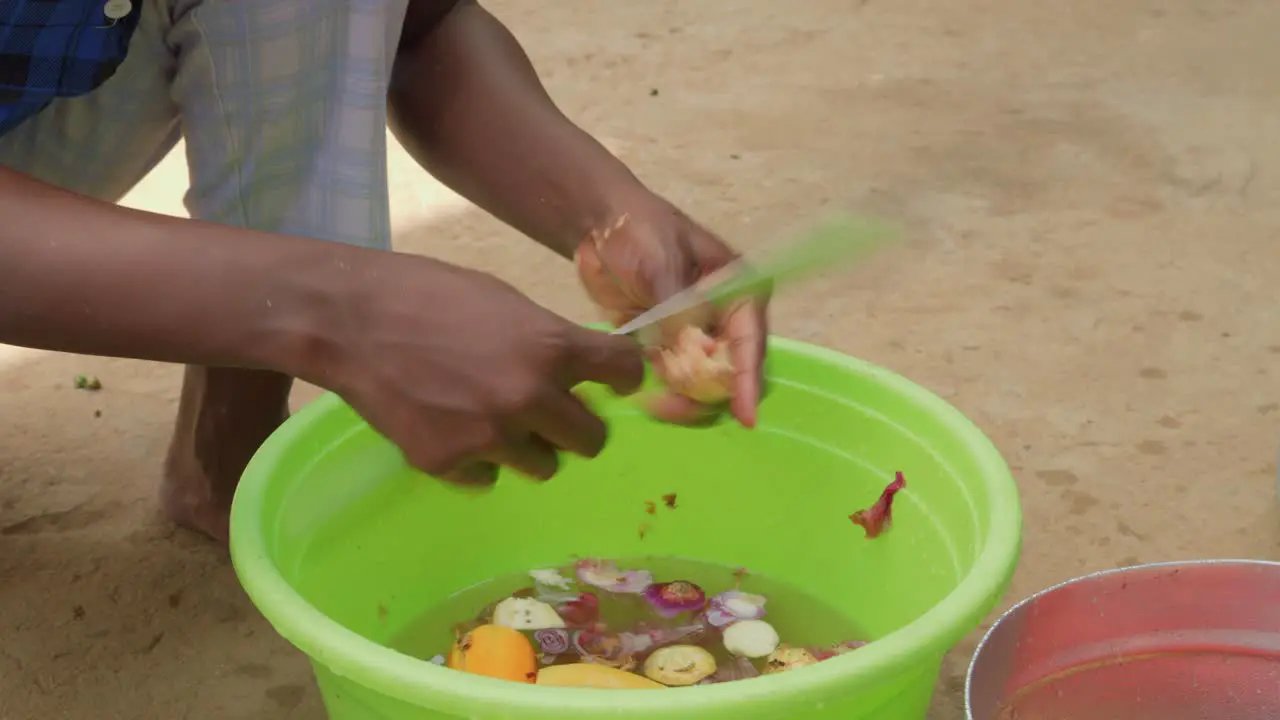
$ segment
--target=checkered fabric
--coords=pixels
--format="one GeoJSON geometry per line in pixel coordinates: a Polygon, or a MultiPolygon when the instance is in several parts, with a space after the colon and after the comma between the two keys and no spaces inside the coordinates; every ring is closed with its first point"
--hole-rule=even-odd
{"type": "Polygon", "coordinates": [[[138,23],[142,0],[136,0],[128,16],[112,21],[104,14],[105,0],[0,0],[0,136],[41,110],[56,98],[84,95],[98,87],[114,74],[126,55],[130,39],[138,23]]]}

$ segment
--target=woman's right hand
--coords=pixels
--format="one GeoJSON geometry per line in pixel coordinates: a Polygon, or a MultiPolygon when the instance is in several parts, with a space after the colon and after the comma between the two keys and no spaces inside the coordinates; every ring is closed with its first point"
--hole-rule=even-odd
{"type": "Polygon", "coordinates": [[[470,484],[493,483],[499,466],[508,466],[534,478],[547,479],[557,473],[561,451],[594,458],[607,440],[605,423],[570,391],[581,382],[602,383],[621,395],[638,390],[645,376],[641,348],[631,339],[587,329],[542,308],[509,285],[489,275],[416,256],[392,253],[360,253],[359,263],[343,273],[349,280],[333,304],[327,303],[321,337],[298,376],[339,393],[364,419],[400,447],[411,464],[434,476],[470,484]]]}

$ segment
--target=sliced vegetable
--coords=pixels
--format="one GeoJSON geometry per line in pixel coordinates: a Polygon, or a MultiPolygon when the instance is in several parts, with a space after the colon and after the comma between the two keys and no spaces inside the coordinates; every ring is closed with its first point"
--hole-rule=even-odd
{"type": "Polygon", "coordinates": [[[816,664],[818,660],[808,649],[800,647],[781,646],[768,656],[765,663],[763,674],[772,674],[810,665],[816,664]]]}
{"type": "Polygon", "coordinates": [[[563,576],[558,569],[552,568],[550,569],[540,569],[532,570],[529,574],[536,584],[550,589],[563,590],[568,590],[572,589],[572,580],[563,576]]]}
{"type": "Polygon", "coordinates": [[[579,593],[574,599],[559,606],[558,613],[569,627],[583,628],[595,625],[599,619],[599,599],[594,593],[579,593]]]}
{"type": "Polygon", "coordinates": [[[510,597],[498,603],[493,612],[493,623],[518,630],[537,630],[566,627],[565,621],[552,606],[534,598],[510,597]]]}
{"type": "Polygon", "coordinates": [[[534,633],[534,640],[542,654],[552,656],[556,656],[568,650],[571,642],[571,637],[568,631],[561,629],[541,629],[534,633]]]}
{"type": "Polygon", "coordinates": [[[653,607],[658,614],[665,618],[673,618],[687,612],[696,612],[701,610],[707,602],[705,593],[699,586],[691,582],[680,580],[671,582],[653,584],[643,589],[643,596],[653,607]]]}
{"type": "Polygon", "coordinates": [[[704,648],[693,645],[673,645],[660,648],[650,655],[644,665],[644,673],[646,677],[668,686],[687,686],[695,684],[715,673],[717,668],[714,656],[704,648]]]}
{"type": "Polygon", "coordinates": [[[645,570],[629,571],[620,571],[614,562],[592,559],[579,561],[576,565],[576,573],[579,580],[583,583],[615,593],[632,594],[641,592],[653,582],[652,574],[645,570]]]}
{"type": "Polygon", "coordinates": [[[589,630],[575,631],[572,635],[571,645],[586,662],[593,662],[610,666],[629,669],[634,666],[634,658],[620,635],[589,630]]]}
{"type": "MultiPolygon", "coordinates": [[[[560,591],[539,589],[537,593],[531,596],[542,602],[555,606],[576,601],[580,599],[582,593],[570,591],[560,591]]],[[[517,594],[516,597],[522,596],[517,594]]]]}
{"type": "Polygon", "coordinates": [[[779,648],[780,638],[774,627],[764,620],[743,620],[729,625],[723,632],[723,644],[732,655],[755,659],[767,656],[779,648]]]}
{"type": "Polygon", "coordinates": [[[708,623],[714,627],[724,627],[741,620],[752,620],[762,618],[765,614],[765,606],[767,599],[763,596],[744,592],[737,590],[731,590],[714,595],[709,602],[706,617],[708,623]]]}
{"type": "Polygon", "coordinates": [[[744,657],[736,657],[727,665],[721,666],[716,673],[703,682],[717,683],[734,681],[758,677],[760,672],[750,660],[744,657]]]}
{"type": "Polygon", "coordinates": [[[602,689],[663,689],[665,686],[640,675],[604,665],[589,663],[576,663],[545,667],[538,672],[537,685],[560,687],[576,687],[602,689]]]}
{"type": "MultiPolygon", "coordinates": [[[[734,570],[732,588],[709,597],[701,586],[686,580],[654,583],[648,570],[623,570],[613,561],[588,558],[566,569],[541,569],[528,572],[534,582],[483,608],[478,615],[455,626],[457,641],[448,653],[430,660],[458,670],[511,681],[566,687],[630,689],[690,686],[734,681],[803,667],[853,651],[867,643],[852,640],[829,645],[801,647],[784,644],[776,628],[765,617],[768,598],[741,590],[748,571],[734,570]],[[587,585],[601,590],[580,592],[587,585]]],[[[850,517],[873,538],[889,526],[894,494],[906,486],[900,472],[875,505],[850,517]]],[[[661,506],[675,507],[675,494],[663,497],[661,506]]]]}
{"type": "Polygon", "coordinates": [[[619,636],[627,652],[638,655],[648,651],[654,648],[682,641],[690,642],[706,629],[703,624],[692,624],[668,628],[659,628],[642,632],[623,632],[619,636]]]}

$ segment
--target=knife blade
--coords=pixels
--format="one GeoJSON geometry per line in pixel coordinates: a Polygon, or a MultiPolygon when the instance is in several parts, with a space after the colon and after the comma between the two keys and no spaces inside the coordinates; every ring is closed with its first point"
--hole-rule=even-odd
{"type": "Polygon", "coordinates": [[[704,304],[725,305],[746,296],[756,295],[859,259],[886,244],[897,235],[891,226],[881,221],[838,217],[826,221],[810,231],[798,241],[790,244],[759,260],[739,259],[703,279],[694,285],[676,293],[613,331],[614,335],[630,335],[672,316],[704,304]]]}

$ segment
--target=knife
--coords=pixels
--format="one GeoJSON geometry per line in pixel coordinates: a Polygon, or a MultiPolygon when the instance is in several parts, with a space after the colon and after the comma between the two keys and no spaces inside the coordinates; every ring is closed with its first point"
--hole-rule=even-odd
{"type": "Polygon", "coordinates": [[[676,293],[612,332],[616,335],[630,335],[672,316],[706,303],[721,306],[746,296],[759,295],[781,286],[858,259],[885,245],[898,235],[892,227],[880,221],[840,217],[827,220],[799,240],[759,260],[738,259],[704,278],[694,285],[676,293]]]}

